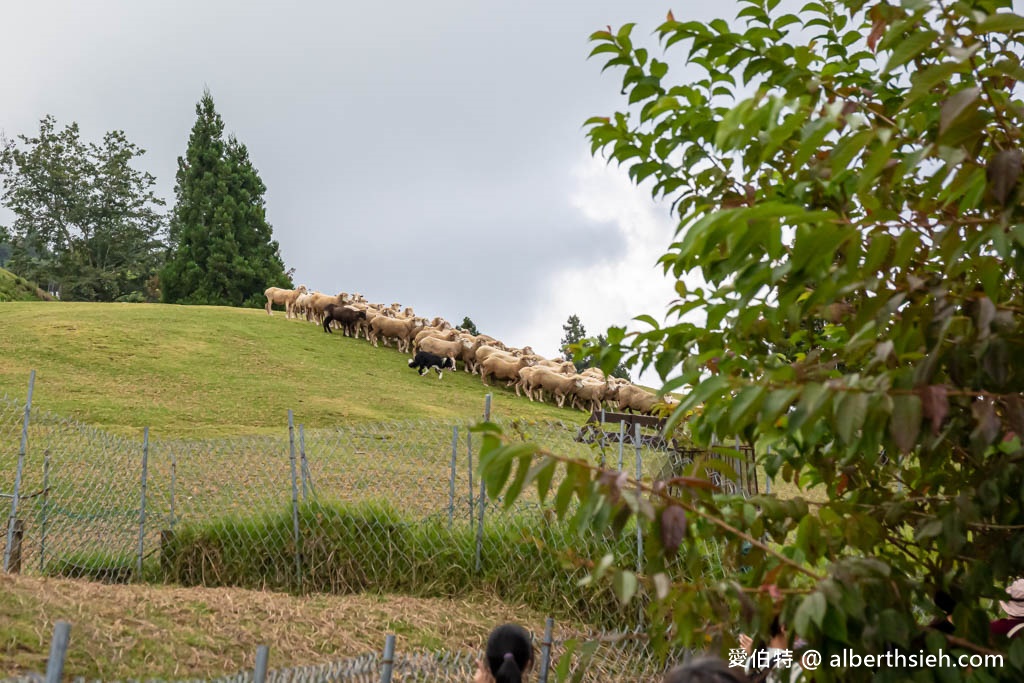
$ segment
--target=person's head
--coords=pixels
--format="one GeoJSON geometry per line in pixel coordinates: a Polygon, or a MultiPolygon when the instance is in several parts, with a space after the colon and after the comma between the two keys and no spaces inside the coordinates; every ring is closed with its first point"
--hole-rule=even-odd
{"type": "Polygon", "coordinates": [[[934,595],[934,603],[944,614],[948,616],[952,615],[955,610],[957,603],[957,601],[950,592],[942,589],[937,589],[934,595]]]}
{"type": "Polygon", "coordinates": [[[665,675],[663,683],[742,683],[745,679],[737,672],[742,672],[743,668],[730,668],[726,662],[716,657],[710,656],[702,656],[672,669],[665,675]]]}
{"type": "Polygon", "coordinates": [[[532,668],[534,657],[531,635],[522,627],[515,624],[505,624],[495,628],[489,635],[485,651],[485,660],[488,668],[496,683],[521,683],[524,674],[532,668]]]}

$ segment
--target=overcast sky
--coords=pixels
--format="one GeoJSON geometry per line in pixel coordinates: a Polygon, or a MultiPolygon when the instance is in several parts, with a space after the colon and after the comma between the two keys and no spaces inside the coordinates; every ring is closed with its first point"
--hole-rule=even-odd
{"type": "MultiPolygon", "coordinates": [[[[467,1],[366,3],[138,2],[10,2],[0,47],[0,126],[7,136],[37,132],[39,119],[52,113],[61,125],[77,120],[86,139],[98,141],[106,130],[121,129],[148,152],[139,164],[158,177],[158,192],[172,205],[176,158],[184,153],[202,88],[209,87],[227,129],[245,143],[267,187],[267,211],[287,266],[296,268],[296,282],[324,291],[359,291],[374,302],[400,302],[427,316],[442,315],[456,323],[468,314],[482,330],[516,346],[531,345],[540,353],[556,356],[564,321],[577,313],[591,335],[645,312],[660,316],[674,293],[654,264],[673,236],[667,209],[655,205],[646,192],[632,188],[622,173],[590,157],[582,123],[588,116],[608,114],[623,105],[617,73],[601,74],[601,60],[587,60],[589,33],[605,26],[637,21],[636,37],[646,41],[672,5],[650,1],[502,2],[467,1]]],[[[675,17],[713,18],[709,3],[676,3],[675,17]]],[[[714,6],[730,19],[736,8],[730,0],[714,6]]]]}
{"type": "Polygon", "coordinates": [[[587,60],[591,31],[635,21],[634,39],[657,49],[652,33],[671,7],[677,19],[734,18],[735,0],[714,3],[592,0],[570,2],[451,0],[388,3],[191,1],[36,1],[7,3],[0,49],[0,128],[9,136],[38,132],[38,120],[50,113],[62,124],[77,121],[86,140],[99,140],[105,131],[119,129],[148,152],[140,164],[159,179],[158,192],[172,205],[176,158],[184,153],[201,91],[208,86],[228,129],[244,143],[267,186],[267,212],[287,266],[296,269],[295,281],[325,292],[359,291],[376,303],[400,302],[427,316],[441,315],[458,324],[468,314],[483,332],[554,357],[568,315],[578,314],[591,335],[645,312],[661,318],[674,289],[654,263],[671,241],[674,228],[666,207],[655,205],[646,191],[633,188],[623,173],[590,156],[582,124],[591,115],[608,115],[626,104],[619,92],[620,72],[601,73],[601,59],[587,60]]]}

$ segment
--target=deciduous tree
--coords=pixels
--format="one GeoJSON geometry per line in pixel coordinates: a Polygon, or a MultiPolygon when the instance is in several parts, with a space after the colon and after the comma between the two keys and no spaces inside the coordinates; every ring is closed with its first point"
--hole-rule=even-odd
{"type": "Polygon", "coordinates": [[[3,202],[15,215],[14,223],[3,231],[10,236],[9,268],[20,275],[58,289],[64,299],[109,301],[128,296],[144,297],[145,281],[155,273],[162,261],[164,217],[157,209],[165,203],[154,194],[155,177],[131,165],[145,152],[118,130],[107,133],[100,144],[83,142],[76,122],[59,129],[54,116],[43,117],[37,137],[19,136],[20,145],[9,139],[0,147],[0,176],[3,180],[3,202]]]}
{"type": "Polygon", "coordinates": [[[678,237],[660,260],[680,293],[664,320],[640,316],[648,330],[633,334],[611,327],[601,358],[606,370],[624,359],[657,369],[668,390],[685,395],[671,422],[684,421],[699,446],[732,434],[756,449],[758,465],[789,493],[744,498],[717,493],[698,469],[666,485],[628,481],[526,444],[502,446],[498,427],[487,424],[481,468],[492,492],[505,488],[506,504],[533,481],[546,493],[556,469],[565,469],[555,499],[557,512],[582,530],[618,533],[631,517],[646,531],[644,572],[636,574],[629,559],[597,562],[594,579],[609,578],[624,602],[645,593],[654,640],[726,652],[741,631],[767,636],[773,614],[780,613],[792,642],[799,637],[826,659],[814,680],[1024,680],[1024,638],[1010,644],[990,636],[988,625],[1009,582],[1024,574],[1024,335],[1022,157],[1024,20],[1002,0],[808,3],[798,15],[779,13],[777,0],[745,0],[735,23],[680,21],[670,14],[657,31],[666,57],[633,41],[631,24],[594,33],[594,53],[621,70],[628,110],[587,121],[592,149],[627,167],[631,178],[671,201],[679,220],[678,237]],[[971,668],[847,668],[831,659],[849,647],[861,655],[924,650],[969,655],[1004,654],[1001,667],[976,657],[971,668]],[[932,599],[938,589],[958,598],[951,635],[921,627],[938,613],[932,599]],[[705,324],[690,323],[682,317],[695,309],[706,314],[705,324]],[[670,76],[670,61],[685,62],[687,76],[670,76]],[[682,278],[698,272],[707,285],[693,289],[682,278]],[[722,562],[709,567],[708,547],[722,562]]]}

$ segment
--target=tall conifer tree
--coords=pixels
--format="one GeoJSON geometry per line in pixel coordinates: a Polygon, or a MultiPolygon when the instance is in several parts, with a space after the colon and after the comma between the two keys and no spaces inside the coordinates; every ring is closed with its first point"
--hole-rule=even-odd
{"type": "Polygon", "coordinates": [[[224,125],[207,90],[196,107],[197,119],[191,133],[185,157],[179,158],[175,192],[176,202],[170,224],[170,251],[162,276],[162,293],[165,302],[237,306],[258,303],[266,286],[292,286],[279,253],[278,243],[272,239],[272,229],[266,219],[264,196],[266,188],[249,158],[246,147],[231,136],[224,140],[224,125]]]}

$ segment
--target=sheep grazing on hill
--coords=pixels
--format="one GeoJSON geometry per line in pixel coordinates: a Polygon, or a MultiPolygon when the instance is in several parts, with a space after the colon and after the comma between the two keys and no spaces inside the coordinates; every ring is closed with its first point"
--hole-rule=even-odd
{"type": "Polygon", "coordinates": [[[418,331],[423,327],[424,320],[420,318],[398,319],[379,315],[370,322],[370,333],[371,341],[376,348],[381,338],[386,342],[392,338],[396,339],[398,350],[402,352],[408,352],[413,338],[418,331]]]}
{"type": "Polygon", "coordinates": [[[533,383],[539,385],[540,395],[540,401],[544,400],[544,390],[548,391],[557,402],[558,407],[563,407],[566,398],[572,396],[583,384],[582,379],[577,375],[571,376],[543,367],[532,376],[533,383]]]}
{"type": "Polygon", "coordinates": [[[497,380],[508,382],[509,386],[514,382],[519,381],[519,370],[532,364],[532,360],[525,358],[513,358],[497,355],[493,355],[480,361],[480,372],[483,384],[488,385],[488,377],[492,377],[497,380]]]}
{"type": "Polygon", "coordinates": [[[463,350],[463,342],[459,340],[450,341],[435,337],[428,336],[420,340],[418,349],[443,356],[450,357],[454,360],[461,358],[463,350]]]}
{"type": "Polygon", "coordinates": [[[305,285],[301,285],[296,289],[292,290],[275,287],[269,287],[264,292],[267,299],[265,309],[268,315],[272,315],[272,305],[279,305],[284,306],[287,318],[293,317],[293,307],[297,298],[307,291],[305,285]]]}
{"type": "Polygon", "coordinates": [[[455,369],[455,360],[449,357],[444,357],[424,351],[418,351],[414,358],[408,361],[409,367],[417,369],[420,376],[422,376],[431,369],[437,371],[439,381],[442,377],[444,369],[455,369]]]}
{"type": "Polygon", "coordinates": [[[325,309],[324,314],[323,327],[325,332],[331,333],[331,322],[337,321],[342,328],[343,334],[350,337],[355,337],[357,326],[359,320],[366,320],[366,312],[342,305],[330,304],[325,309]]]}
{"type": "Polygon", "coordinates": [[[617,395],[617,399],[620,410],[632,413],[633,411],[646,415],[651,415],[654,411],[655,406],[659,403],[659,399],[655,394],[634,385],[622,385],[618,390],[617,395]]]}

